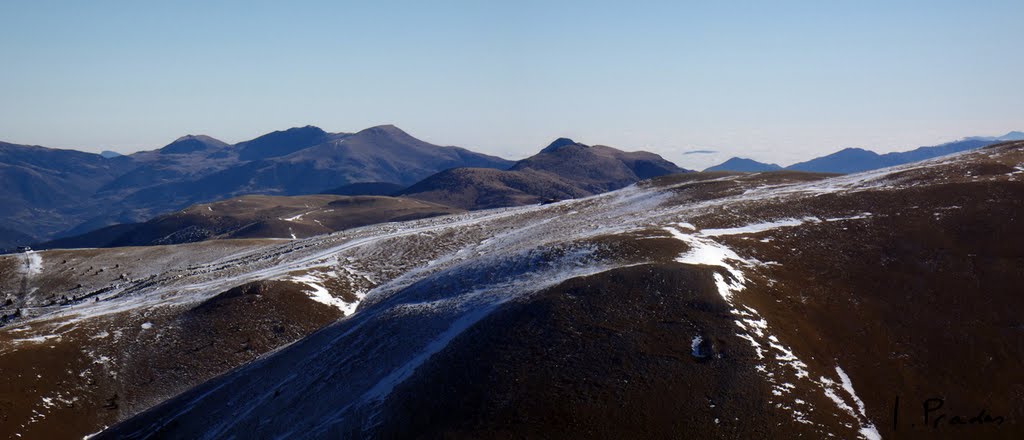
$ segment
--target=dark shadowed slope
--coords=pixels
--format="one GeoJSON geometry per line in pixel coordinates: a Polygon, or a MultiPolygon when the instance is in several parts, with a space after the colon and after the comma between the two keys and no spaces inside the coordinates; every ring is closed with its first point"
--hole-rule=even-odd
{"type": "Polygon", "coordinates": [[[500,207],[528,205],[547,201],[568,199],[586,196],[592,194],[577,187],[572,183],[551,175],[527,172],[474,168],[456,168],[436,174],[400,192],[403,196],[466,209],[482,209],[500,207]]]}
{"type": "Polygon", "coordinates": [[[0,142],[0,207],[0,225],[32,235],[42,237],[66,227],[68,223],[67,216],[77,216],[84,208],[80,208],[82,201],[88,199],[101,187],[132,168],[131,161],[124,158],[107,159],[99,155],[71,150],[52,149],[36,146],[19,145],[0,142]]]}
{"type": "Polygon", "coordinates": [[[515,163],[508,171],[473,169],[453,169],[431,176],[398,193],[411,197],[468,209],[476,209],[519,205],[587,196],[621,188],[648,178],[686,171],[655,154],[646,152],[625,152],[604,146],[586,146],[565,138],[560,138],[533,156],[515,163]]]}
{"type": "Polygon", "coordinates": [[[8,228],[0,227],[0,251],[13,249],[19,246],[25,246],[34,243],[36,240],[32,237],[26,234],[8,228]]]}
{"type": "Polygon", "coordinates": [[[34,246],[40,249],[167,245],[217,239],[240,238],[302,238],[370,224],[417,219],[460,212],[462,210],[419,200],[381,196],[310,195],[306,196],[245,196],[213,203],[197,205],[175,213],[163,215],[143,223],[115,225],[77,236],[60,239],[34,246]]]}
{"type": "Polygon", "coordinates": [[[99,189],[99,193],[112,195],[134,191],[143,188],[168,182],[191,178],[219,170],[237,163],[237,155],[230,153],[230,146],[222,141],[203,135],[186,135],[157,150],[136,152],[124,158],[131,160],[134,167],[131,171],[122,175],[99,189]]]}
{"type": "MultiPolygon", "coordinates": [[[[276,131],[245,142],[239,143],[236,147],[241,160],[246,161],[273,158],[286,155],[328,141],[332,135],[317,127],[309,126],[292,128],[281,131],[276,131]]],[[[339,135],[335,137],[342,137],[345,135],[339,135]]]]}

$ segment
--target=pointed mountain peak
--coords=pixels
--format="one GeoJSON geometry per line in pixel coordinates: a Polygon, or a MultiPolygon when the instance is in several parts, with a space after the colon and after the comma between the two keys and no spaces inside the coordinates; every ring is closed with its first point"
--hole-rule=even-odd
{"type": "Polygon", "coordinates": [[[718,165],[706,168],[704,171],[728,171],[751,172],[773,171],[783,169],[779,165],[771,163],[765,163],[746,158],[737,157],[733,157],[718,165]]]}
{"type": "Polygon", "coordinates": [[[356,135],[364,134],[362,135],[385,136],[389,136],[393,137],[398,136],[407,137],[405,136],[412,137],[407,133],[394,125],[388,124],[367,128],[356,133],[356,135]]]}
{"type": "Polygon", "coordinates": [[[316,126],[308,125],[303,127],[295,127],[280,131],[275,131],[245,142],[238,144],[239,150],[239,158],[243,160],[253,160],[270,158],[282,156],[328,141],[329,134],[316,126]]]}
{"type": "Polygon", "coordinates": [[[1024,140],[1024,132],[1018,131],[1012,131],[998,138],[1001,140],[1024,140]]]}
{"type": "Polygon", "coordinates": [[[285,132],[299,132],[318,133],[325,134],[326,132],[320,128],[316,126],[311,125],[307,125],[302,127],[295,127],[285,130],[285,132]]]}
{"type": "Polygon", "coordinates": [[[569,138],[563,138],[565,137],[557,139],[550,144],[541,151],[543,153],[547,153],[554,152],[558,150],[567,146],[574,145],[579,145],[584,146],[586,145],[576,143],[576,142],[569,138]]]}
{"type": "Polygon", "coordinates": [[[189,134],[178,138],[171,144],[188,141],[197,141],[214,145],[227,145],[226,143],[210,136],[204,135],[195,135],[189,134]]]}
{"type": "Polygon", "coordinates": [[[422,140],[416,138],[404,131],[394,125],[388,124],[370,127],[357,132],[346,138],[345,142],[351,143],[356,142],[373,143],[383,145],[389,145],[393,146],[402,145],[407,147],[424,144],[422,140]]]}
{"type": "Polygon", "coordinates": [[[160,154],[186,154],[201,151],[205,151],[223,148],[229,145],[210,136],[202,135],[192,135],[190,134],[179,138],[159,150],[160,154]]]}

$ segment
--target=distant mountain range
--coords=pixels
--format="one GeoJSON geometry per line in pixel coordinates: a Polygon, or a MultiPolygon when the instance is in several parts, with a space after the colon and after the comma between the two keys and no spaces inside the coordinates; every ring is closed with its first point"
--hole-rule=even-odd
{"type": "Polygon", "coordinates": [[[9,249],[14,248],[17,246],[35,242],[35,238],[32,237],[20,232],[0,226],[0,249],[9,249]]]}
{"type": "MultiPolygon", "coordinates": [[[[783,168],[788,170],[845,174],[883,168],[932,158],[954,153],[978,148],[1000,142],[1009,141],[1024,140],[1024,132],[1013,131],[1005,135],[992,137],[976,136],[935,146],[920,147],[911,151],[882,154],[859,148],[847,148],[831,154],[783,168]]],[[[707,168],[705,171],[725,171],[758,172],[784,169],[778,165],[762,163],[749,159],[734,157],[721,164],[707,168]]]]}
{"type": "Polygon", "coordinates": [[[115,224],[137,223],[199,203],[206,203],[249,194],[282,195],[315,194],[358,182],[385,182],[404,188],[437,172],[456,167],[509,168],[514,162],[461,148],[429,144],[413,137],[392,125],[371,128],[355,133],[331,133],[309,126],[274,132],[233,145],[202,135],[186,135],[160,149],[121,156],[104,155],[0,142],[0,183],[4,189],[0,202],[5,208],[0,215],[0,226],[10,230],[4,237],[21,237],[10,242],[22,244],[25,236],[45,239],[72,236],[115,224]]]}
{"type": "MultiPolygon", "coordinates": [[[[0,249],[44,241],[43,247],[93,247],[173,243],[247,235],[238,228],[251,227],[263,231],[253,236],[287,238],[292,233],[273,220],[273,214],[296,201],[277,200],[280,206],[260,205],[257,212],[194,216],[195,207],[248,195],[294,196],[316,194],[399,197],[393,200],[376,200],[388,211],[360,223],[343,221],[344,213],[328,216],[334,227],[288,224],[297,234],[320,233],[397,218],[410,206],[421,215],[539,203],[582,197],[619,189],[644,179],[688,171],[652,152],[626,152],[602,145],[588,146],[566,138],[557,139],[534,156],[515,162],[457,147],[433,145],[415,138],[395,126],[383,125],[352,133],[329,133],[312,125],[274,132],[232,145],[205,135],[186,135],[159,149],[126,155],[100,154],[0,143],[0,205],[7,207],[0,215],[0,249]]],[[[976,148],[1007,140],[1024,139],[1024,133],[1013,132],[997,137],[970,137],[959,141],[897,153],[880,154],[853,148],[785,167],[736,157],[706,170],[757,172],[783,169],[827,173],[850,173],[907,163],[976,148]]]]}
{"type": "MultiPolygon", "coordinates": [[[[198,204],[177,212],[161,215],[144,222],[111,225],[70,237],[60,238],[32,246],[38,249],[118,247],[176,244],[226,238],[302,238],[375,223],[410,220],[477,209],[514,206],[587,196],[622,188],[643,179],[686,171],[655,154],[644,152],[625,152],[606,146],[587,146],[565,138],[557,140],[536,155],[513,164],[510,170],[470,167],[454,168],[437,173],[409,187],[389,182],[365,182],[349,184],[327,191],[328,195],[284,196],[248,195],[212,203],[198,204]]],[[[168,147],[188,153],[226,147],[195,136],[187,136],[168,147]]],[[[261,148],[261,154],[273,154],[261,148]]]]}
{"type": "Polygon", "coordinates": [[[405,196],[380,202],[391,207],[361,222],[336,221],[350,212],[328,216],[335,226],[288,224],[299,235],[319,233],[412,215],[426,216],[465,210],[518,205],[586,196],[617,189],[647,178],[685,171],[654,153],[626,152],[604,146],[588,146],[561,138],[528,159],[514,162],[456,147],[441,147],[418,140],[396,127],[385,124],[355,133],[328,133],[312,125],[278,131],[232,145],[204,135],[186,135],[157,150],[111,157],[72,151],[0,143],[0,180],[5,182],[5,199],[12,208],[0,215],[0,249],[42,241],[41,248],[95,247],[178,243],[220,237],[253,236],[287,238],[292,234],[273,221],[273,214],[303,200],[267,199],[252,212],[226,214],[223,209],[195,214],[198,207],[205,209],[212,202],[250,195],[290,196],[325,193],[346,196],[405,196]],[[238,228],[260,229],[260,233],[239,232],[238,228]]]}

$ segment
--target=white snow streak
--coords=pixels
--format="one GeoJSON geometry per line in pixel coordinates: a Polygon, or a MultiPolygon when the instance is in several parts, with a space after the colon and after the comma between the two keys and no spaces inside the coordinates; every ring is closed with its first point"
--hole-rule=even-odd
{"type": "Polygon", "coordinates": [[[843,371],[841,367],[836,366],[836,371],[841,380],[842,387],[857,405],[857,410],[860,416],[861,424],[860,434],[869,440],[881,440],[880,434],[867,417],[864,403],[857,395],[847,374],[843,371]]]}
{"type": "Polygon", "coordinates": [[[15,344],[15,345],[27,343],[43,343],[49,340],[53,339],[60,340],[63,336],[59,334],[52,334],[50,335],[44,335],[28,338],[17,339],[13,339],[11,342],[15,344]]]}
{"type": "Polygon", "coordinates": [[[714,237],[731,235],[754,234],[773,230],[781,228],[798,226],[808,223],[833,222],[838,221],[866,219],[872,217],[871,213],[866,212],[855,215],[844,217],[827,218],[823,220],[816,217],[806,217],[799,219],[789,218],[766,222],[750,224],[743,226],[730,228],[710,229],[705,229],[699,231],[700,235],[714,237]]]}
{"type": "Polygon", "coordinates": [[[311,212],[306,212],[296,215],[292,217],[284,218],[282,220],[291,222],[295,222],[301,220],[303,216],[308,214],[313,211],[309,211],[311,212]]]}
{"type": "Polygon", "coordinates": [[[346,317],[353,313],[358,303],[349,303],[340,298],[337,298],[330,294],[329,290],[323,285],[323,280],[313,275],[307,274],[305,275],[289,277],[288,280],[304,284],[312,290],[307,290],[308,297],[312,300],[330,306],[335,307],[344,313],[346,317]]]}
{"type": "MultiPolygon", "coordinates": [[[[770,350],[775,352],[774,360],[780,366],[789,368],[781,370],[758,364],[757,369],[772,386],[770,391],[774,397],[779,398],[793,391],[797,387],[789,382],[779,382],[782,374],[792,374],[795,381],[811,381],[808,365],[798,358],[794,352],[768,331],[768,322],[754,309],[746,305],[738,304],[736,294],[744,290],[747,279],[740,267],[752,268],[759,266],[758,262],[741,257],[728,247],[711,239],[710,237],[756,233],[783,227],[794,227],[808,222],[817,223],[823,221],[815,217],[806,217],[802,219],[787,219],[753,224],[736,228],[702,230],[689,235],[672,226],[663,228],[675,238],[685,242],[690,248],[675,260],[685,264],[713,266],[723,269],[731,277],[728,281],[723,273],[717,271],[712,275],[719,293],[726,302],[733,307],[734,322],[742,331],[735,335],[750,342],[759,360],[764,360],[770,350]]],[[[823,376],[819,383],[825,395],[860,424],[859,434],[869,440],[881,440],[880,435],[866,415],[863,402],[856,396],[848,376],[837,366],[843,389],[857,405],[857,413],[840,397],[833,381],[823,376]]],[[[806,424],[813,423],[806,419],[806,413],[787,404],[775,403],[777,407],[792,412],[795,421],[806,424]]],[[[863,213],[855,216],[825,219],[831,221],[862,219],[870,217],[871,213],[863,213]]],[[[697,355],[697,347],[701,341],[699,336],[690,341],[692,352],[697,355]]],[[[795,399],[794,404],[810,408],[809,404],[800,399],[795,399]]]]}
{"type": "Polygon", "coordinates": [[[29,251],[24,254],[24,273],[27,275],[37,275],[41,273],[43,269],[43,260],[41,254],[35,251],[29,251]]]}
{"type": "Polygon", "coordinates": [[[752,224],[744,226],[732,228],[714,229],[704,229],[700,231],[701,235],[714,237],[719,236],[745,234],[752,234],[771,230],[783,227],[789,227],[801,225],[805,222],[805,219],[784,219],[776,221],[752,224]]]}

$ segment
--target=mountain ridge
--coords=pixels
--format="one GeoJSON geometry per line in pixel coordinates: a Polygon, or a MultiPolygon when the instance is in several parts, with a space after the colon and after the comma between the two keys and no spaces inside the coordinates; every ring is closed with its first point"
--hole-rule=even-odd
{"type": "Polygon", "coordinates": [[[273,132],[231,145],[205,135],[184,135],[161,148],[108,158],[93,153],[0,143],[0,181],[6,190],[0,199],[9,209],[0,214],[0,225],[43,239],[66,237],[114,224],[143,222],[158,215],[179,210],[191,205],[250,194],[298,195],[318,193],[347,184],[362,182],[384,182],[405,186],[444,169],[463,166],[506,168],[514,162],[458,147],[439,146],[420,141],[391,124],[366,129],[356,133],[329,133],[315,126],[296,127],[273,132]]]}
{"type": "Polygon", "coordinates": [[[705,172],[712,171],[727,171],[750,172],[778,171],[784,168],[774,163],[763,163],[747,158],[733,157],[720,164],[704,169],[705,172]]]}
{"type": "MultiPolygon", "coordinates": [[[[979,148],[1001,142],[1009,141],[1024,140],[1024,132],[1012,131],[1002,136],[974,136],[933,146],[923,146],[910,150],[880,154],[870,150],[856,147],[848,147],[833,153],[783,167],[789,170],[845,174],[882,168],[924,160],[945,155],[979,148]]],[[[706,168],[705,171],[769,171],[782,168],[775,165],[738,157],[733,157],[722,163],[706,168]]]]}
{"type": "Polygon", "coordinates": [[[428,177],[396,194],[467,209],[495,208],[583,197],[615,190],[649,178],[687,171],[655,154],[647,152],[627,152],[604,146],[589,146],[577,143],[567,138],[558,138],[534,155],[516,162],[507,170],[485,170],[469,168],[450,169],[428,177]]]}
{"type": "MultiPolygon", "coordinates": [[[[626,152],[604,146],[584,146],[562,138],[532,157],[514,163],[511,170],[468,167],[447,168],[410,186],[376,181],[348,184],[323,192],[346,195],[399,196],[390,200],[401,205],[427,204],[402,214],[388,215],[396,206],[374,217],[364,216],[363,224],[411,217],[414,213],[423,217],[472,209],[514,206],[582,197],[612,190],[649,178],[684,171],[656,154],[645,152],[626,152]]],[[[343,210],[323,218],[325,224],[294,224],[257,216],[259,212],[279,211],[284,205],[321,204],[307,196],[276,196],[277,209],[264,205],[251,207],[256,211],[224,216],[222,207],[257,197],[249,195],[208,204],[201,203],[190,208],[137,222],[128,221],[86,230],[33,246],[42,249],[92,247],[115,247],[181,243],[219,238],[262,237],[284,238],[337,231],[337,227],[350,227],[356,223],[337,220],[349,215],[343,210]],[[242,226],[262,232],[236,232],[242,226]],[[195,206],[210,208],[209,213],[195,206]],[[329,220],[336,227],[325,227],[329,220]]],[[[433,146],[417,140],[393,125],[370,128],[324,144],[281,157],[284,162],[303,161],[305,157],[315,157],[320,160],[357,157],[368,148],[373,148],[378,157],[407,156],[416,151],[430,150],[433,146]]],[[[444,154],[434,166],[440,169],[460,160],[472,165],[475,160],[491,160],[486,156],[464,158],[470,151],[455,147],[439,147],[444,154]]],[[[252,181],[260,176],[259,168],[267,163],[258,161],[238,177],[252,181]]],[[[203,189],[208,185],[203,178],[193,189],[193,195],[204,196],[203,189]]],[[[311,173],[304,173],[306,185],[311,173]]],[[[147,169],[149,177],[155,174],[147,169]]]]}

